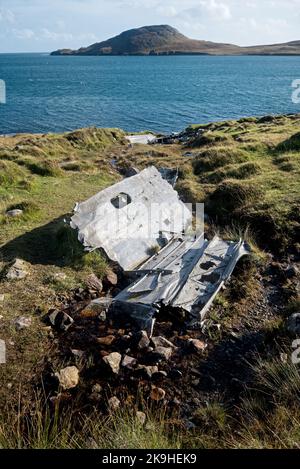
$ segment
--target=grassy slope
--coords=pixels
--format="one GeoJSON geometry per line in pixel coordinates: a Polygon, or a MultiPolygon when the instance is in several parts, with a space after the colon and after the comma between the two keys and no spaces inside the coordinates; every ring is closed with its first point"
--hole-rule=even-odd
{"type": "MultiPolygon", "coordinates": [[[[206,125],[204,137],[196,137],[197,126],[190,128],[191,139],[188,145],[128,147],[124,145],[122,132],[105,130],[84,130],[65,135],[37,136],[19,136],[0,139],[0,269],[3,273],[13,258],[20,257],[29,263],[30,277],[18,282],[8,282],[3,278],[0,284],[0,294],[5,293],[5,300],[0,305],[1,338],[6,339],[8,351],[8,364],[0,367],[0,402],[13,406],[17,404],[19,391],[23,403],[29,403],[32,395],[31,379],[43,370],[45,355],[51,356],[58,346],[41,324],[40,315],[59,304],[58,295],[68,295],[70,289],[82,285],[92,269],[101,274],[106,270],[103,259],[77,252],[75,261],[71,251],[74,245],[62,236],[62,219],[70,213],[76,201],[85,199],[103,188],[120,179],[120,175],[110,163],[114,157],[119,168],[131,166],[142,168],[150,164],[179,168],[180,174],[177,188],[186,201],[205,202],[213,225],[223,232],[244,230],[248,225],[260,247],[271,251],[281,258],[298,251],[300,182],[299,144],[300,116],[280,117],[259,121],[255,119],[206,125]],[[20,333],[15,331],[11,321],[21,315],[33,316],[33,327],[20,333]],[[4,214],[8,208],[24,207],[23,217],[11,220],[4,214]],[[56,277],[59,272],[65,273],[65,278],[56,277]]],[[[265,389],[258,386],[257,394],[245,397],[237,413],[228,409],[223,398],[199,408],[197,431],[191,436],[180,434],[180,442],[172,434],[171,441],[151,442],[153,447],[170,445],[221,446],[295,446],[299,416],[285,394],[278,397],[269,389],[270,397],[265,404],[265,389]],[[272,431],[282,416],[284,436],[283,442],[272,431]],[[287,432],[287,417],[292,411],[294,419],[292,437],[287,432]],[[234,431],[237,414],[241,423],[233,439],[228,439],[228,431],[234,431]],[[264,414],[262,418],[257,401],[262,402],[264,414]],[[258,436],[254,436],[257,428],[261,430],[258,436]]],[[[233,305],[230,291],[220,296],[211,314],[226,328],[237,322],[252,327],[245,314],[252,306],[252,299],[262,287],[258,282],[256,273],[249,283],[245,298],[233,305]]],[[[254,371],[258,381],[270,371],[278,377],[282,371],[276,361],[263,359],[266,364],[254,371]]],[[[282,319],[275,317],[261,327],[269,327],[272,335],[282,327],[282,319]]],[[[0,422],[0,445],[16,445],[2,428],[0,422]]],[[[50,437],[45,435],[46,442],[38,442],[33,434],[29,446],[48,446],[50,437]]],[[[123,440],[136,431],[136,421],[131,419],[123,440]]],[[[105,447],[104,434],[98,427],[93,438],[105,447]]],[[[293,376],[298,370],[288,368],[286,372],[293,376]]],[[[109,422],[110,428],[118,427],[117,422],[109,422]]],[[[294,290],[290,296],[293,301],[297,298],[294,290]]],[[[73,446],[75,442],[67,441],[65,446],[73,446]]],[[[148,441],[142,431],[141,441],[148,441]]],[[[23,440],[17,445],[27,445],[23,440]]],[[[81,440],[80,446],[87,446],[81,440]]]]}

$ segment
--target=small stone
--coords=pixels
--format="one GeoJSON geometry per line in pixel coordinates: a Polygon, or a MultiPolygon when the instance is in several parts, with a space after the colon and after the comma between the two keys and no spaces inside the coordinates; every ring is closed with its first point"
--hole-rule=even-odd
{"type": "Polygon", "coordinates": [[[103,286],[102,281],[94,274],[90,274],[92,275],[89,275],[86,281],[87,286],[91,289],[96,291],[97,293],[101,293],[103,286]]]}
{"type": "Polygon", "coordinates": [[[126,368],[131,369],[137,364],[137,360],[133,357],[126,355],[125,355],[122,361],[122,366],[126,368]]]}
{"type": "Polygon", "coordinates": [[[105,311],[101,311],[98,316],[98,318],[101,322],[105,322],[107,318],[106,312],[105,311]]]}
{"type": "Polygon", "coordinates": [[[0,302],[4,302],[5,298],[5,295],[4,294],[0,294],[0,302]]]}
{"type": "Polygon", "coordinates": [[[22,330],[31,326],[32,322],[32,318],[28,317],[20,316],[22,317],[18,317],[14,322],[15,326],[17,330],[22,330]]]}
{"type": "Polygon", "coordinates": [[[176,406],[179,406],[181,403],[181,401],[177,398],[176,397],[172,400],[172,404],[176,406]]]}
{"type": "Polygon", "coordinates": [[[170,341],[161,336],[156,336],[158,337],[152,337],[151,340],[155,347],[167,347],[176,348],[170,341]]]}
{"type": "Polygon", "coordinates": [[[153,380],[159,380],[167,377],[168,376],[167,372],[166,372],[163,370],[159,370],[159,371],[153,374],[152,377],[153,380]]]}
{"type": "Polygon", "coordinates": [[[102,386],[98,383],[97,383],[93,385],[92,389],[92,393],[98,393],[98,394],[102,392],[102,386]]]}
{"type": "Polygon", "coordinates": [[[58,379],[61,387],[65,390],[71,389],[76,387],[78,385],[79,381],[79,371],[77,367],[73,366],[69,366],[56,373],[55,375],[58,379]]]}
{"type": "Polygon", "coordinates": [[[6,212],[6,214],[8,217],[15,218],[21,216],[23,214],[23,210],[19,209],[12,209],[14,210],[10,210],[6,212]]]}
{"type": "Polygon", "coordinates": [[[101,399],[101,395],[98,393],[91,393],[89,396],[89,400],[96,402],[100,401],[101,399]]]}
{"type": "Polygon", "coordinates": [[[207,345],[205,342],[198,339],[189,339],[188,342],[192,348],[196,351],[204,351],[206,349],[207,345]]]}
{"type": "Polygon", "coordinates": [[[58,272],[54,273],[52,277],[54,281],[55,280],[62,281],[66,280],[67,276],[65,273],[61,272],[58,272]]]}
{"type": "Polygon", "coordinates": [[[97,338],[97,340],[98,344],[106,346],[110,346],[115,340],[115,337],[112,335],[107,335],[109,336],[97,338]]]}
{"type": "Polygon", "coordinates": [[[9,269],[5,277],[9,280],[19,280],[24,279],[28,275],[28,271],[27,271],[25,262],[24,261],[20,259],[16,259],[13,264],[9,269]]]}
{"type": "Polygon", "coordinates": [[[116,411],[119,407],[121,403],[119,399],[115,396],[111,397],[108,401],[108,404],[111,411],[116,411]]]}
{"type": "Polygon", "coordinates": [[[86,448],[92,450],[100,449],[99,448],[99,446],[96,441],[92,437],[88,437],[85,442],[86,448]]]}
{"type": "Polygon", "coordinates": [[[295,335],[299,335],[300,333],[300,313],[294,313],[288,318],[287,323],[287,328],[289,332],[295,335]]]}
{"type": "Polygon", "coordinates": [[[149,339],[146,331],[140,331],[142,332],[138,333],[138,341],[137,348],[140,350],[146,349],[149,345],[150,344],[150,340],[149,339]]]}
{"type": "Polygon", "coordinates": [[[118,282],[118,278],[116,274],[111,270],[108,270],[106,274],[104,279],[104,283],[109,286],[116,286],[118,282]]]}
{"type": "Polygon", "coordinates": [[[111,370],[114,374],[118,374],[119,372],[121,360],[122,357],[120,353],[116,352],[113,352],[108,355],[104,357],[103,356],[103,360],[111,369],[111,370]]]}
{"type": "Polygon", "coordinates": [[[52,310],[49,311],[48,318],[49,320],[51,325],[55,327],[57,329],[63,331],[67,331],[74,321],[71,316],[70,316],[66,313],[62,311],[52,310]]]}
{"type": "Polygon", "coordinates": [[[137,368],[138,371],[140,371],[144,372],[147,376],[149,378],[151,378],[153,374],[157,373],[158,371],[158,367],[155,365],[153,366],[139,365],[137,368]]]}
{"type": "Polygon", "coordinates": [[[288,362],[288,354],[284,353],[280,353],[280,361],[285,364],[289,363],[288,362]]]}
{"type": "Polygon", "coordinates": [[[157,387],[153,387],[150,394],[150,398],[155,401],[160,401],[164,399],[166,394],[166,392],[161,388],[157,387]]]}
{"type": "Polygon", "coordinates": [[[4,340],[0,339],[0,364],[5,364],[6,362],[6,344],[4,340]]]}
{"type": "Polygon", "coordinates": [[[85,351],[75,349],[71,349],[71,351],[75,358],[79,360],[83,358],[85,353],[83,352],[85,351]]]}
{"type": "Polygon", "coordinates": [[[136,413],[136,417],[138,421],[141,426],[145,426],[144,425],[146,421],[146,414],[144,412],[138,411],[136,413]]]}
{"type": "Polygon", "coordinates": [[[173,352],[173,349],[171,348],[159,346],[158,348],[157,346],[154,353],[158,355],[160,359],[165,360],[169,360],[173,352]]]}

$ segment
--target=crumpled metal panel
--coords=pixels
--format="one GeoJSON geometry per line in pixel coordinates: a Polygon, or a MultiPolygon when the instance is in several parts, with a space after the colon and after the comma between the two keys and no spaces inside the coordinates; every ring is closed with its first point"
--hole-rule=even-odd
{"type": "Polygon", "coordinates": [[[133,305],[131,316],[138,309],[138,305],[153,305],[152,318],[161,305],[169,306],[178,310],[186,311],[189,321],[202,321],[213,300],[231,274],[236,264],[241,257],[251,252],[248,247],[242,240],[237,243],[224,241],[217,236],[210,242],[204,239],[204,233],[195,239],[183,239],[175,238],[158,254],[141,266],[136,274],[139,278],[127,288],[118,294],[114,300],[122,312],[122,305],[129,304],[133,305]]]}
{"type": "Polygon", "coordinates": [[[156,136],[152,134],[138,134],[136,135],[131,135],[124,137],[132,144],[148,144],[153,142],[156,140],[156,136]]]}
{"type": "Polygon", "coordinates": [[[179,198],[178,194],[167,181],[163,179],[158,170],[152,166],[131,177],[105,189],[86,201],[76,205],[71,222],[71,227],[78,230],[78,237],[87,250],[102,248],[111,260],[116,261],[125,271],[134,270],[170,240],[174,234],[180,234],[191,225],[192,214],[179,198]]]}

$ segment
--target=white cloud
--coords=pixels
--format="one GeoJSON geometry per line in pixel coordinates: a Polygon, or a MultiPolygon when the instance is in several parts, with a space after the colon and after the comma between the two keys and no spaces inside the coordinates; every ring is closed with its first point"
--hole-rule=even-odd
{"type": "Polygon", "coordinates": [[[224,19],[228,20],[232,17],[231,10],[228,4],[221,2],[216,1],[218,0],[203,0],[199,2],[201,13],[206,13],[213,17],[217,19],[224,19]]]}
{"type": "Polygon", "coordinates": [[[15,21],[15,16],[12,10],[4,8],[0,8],[0,21],[5,22],[9,22],[7,23],[13,24],[15,21]]]}
{"type": "Polygon", "coordinates": [[[13,29],[13,34],[19,39],[31,39],[35,38],[35,33],[33,30],[25,28],[26,29],[13,29]]]}
{"type": "Polygon", "coordinates": [[[173,6],[169,5],[171,6],[166,5],[168,6],[159,6],[157,9],[157,13],[165,17],[171,17],[169,18],[176,17],[178,14],[178,9],[177,9],[173,6]]]}

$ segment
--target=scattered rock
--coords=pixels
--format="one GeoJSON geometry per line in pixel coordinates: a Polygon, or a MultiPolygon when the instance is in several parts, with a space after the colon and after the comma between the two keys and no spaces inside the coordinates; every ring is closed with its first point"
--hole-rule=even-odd
{"type": "Polygon", "coordinates": [[[300,333],[300,313],[294,313],[288,318],[287,323],[287,328],[289,332],[295,335],[299,335],[300,333]]]}
{"type": "Polygon", "coordinates": [[[32,318],[28,317],[21,316],[16,319],[15,318],[14,324],[17,330],[22,330],[31,326],[32,322],[32,318]]]}
{"type": "Polygon", "coordinates": [[[65,390],[71,389],[76,387],[78,385],[79,381],[79,371],[77,367],[73,366],[68,366],[57,373],[54,375],[58,378],[60,386],[65,390]]]}
{"type": "Polygon", "coordinates": [[[204,351],[206,349],[207,345],[205,342],[198,339],[189,339],[188,342],[192,349],[196,351],[196,352],[200,351],[204,351]]]}
{"type": "Polygon", "coordinates": [[[61,272],[57,272],[55,273],[54,273],[52,277],[54,281],[62,281],[66,280],[67,276],[65,273],[61,272]]]}
{"type": "Polygon", "coordinates": [[[181,402],[178,398],[175,397],[171,402],[173,405],[178,406],[182,403],[181,402]]]}
{"type": "Polygon", "coordinates": [[[161,336],[156,336],[158,337],[152,337],[151,340],[155,347],[155,348],[160,347],[167,347],[176,348],[172,342],[171,342],[165,338],[161,336]]]}
{"type": "Polygon", "coordinates": [[[116,411],[119,407],[121,403],[119,399],[115,396],[112,396],[108,401],[108,405],[111,411],[116,411]]]}
{"type": "Polygon", "coordinates": [[[158,367],[156,365],[152,366],[140,365],[137,367],[137,371],[141,371],[141,372],[145,373],[148,378],[151,378],[153,374],[157,373],[158,371],[158,367]]]}
{"type": "Polygon", "coordinates": [[[98,394],[102,392],[102,386],[98,383],[97,383],[93,385],[92,390],[93,393],[98,393],[98,394]]]}
{"type": "Polygon", "coordinates": [[[94,450],[99,449],[99,447],[96,441],[92,437],[88,437],[85,442],[87,450],[88,449],[94,450]]]}
{"type": "Polygon", "coordinates": [[[14,210],[10,210],[6,212],[6,214],[7,216],[12,218],[16,218],[22,215],[23,214],[23,210],[19,209],[12,209],[14,210]]]}
{"type": "Polygon", "coordinates": [[[107,318],[106,312],[104,311],[102,311],[100,312],[98,317],[101,322],[105,322],[107,318]]]}
{"type": "Polygon", "coordinates": [[[81,350],[73,349],[71,349],[71,351],[74,357],[79,360],[83,358],[85,354],[85,352],[81,350]]]}
{"type": "Polygon", "coordinates": [[[0,294],[0,302],[4,302],[5,298],[5,295],[4,294],[0,294]]]}
{"type": "Polygon", "coordinates": [[[140,331],[140,332],[136,334],[137,344],[137,348],[140,350],[146,349],[149,346],[150,342],[146,331],[140,331]]]}
{"type": "Polygon", "coordinates": [[[108,346],[110,346],[115,340],[115,336],[111,335],[109,335],[105,337],[101,337],[97,338],[97,343],[101,345],[108,346]]]}
{"type": "Polygon", "coordinates": [[[153,380],[160,380],[167,377],[168,375],[166,371],[160,370],[159,371],[153,374],[152,377],[153,380]]]}
{"type": "Polygon", "coordinates": [[[153,387],[150,394],[150,398],[155,401],[160,401],[164,399],[166,394],[166,392],[161,388],[157,387],[153,387]]]}
{"type": "Polygon", "coordinates": [[[173,349],[170,347],[165,347],[160,346],[156,347],[154,354],[157,355],[160,360],[169,360],[173,352],[173,349]]]}
{"type": "Polygon", "coordinates": [[[108,355],[104,357],[103,356],[103,361],[109,366],[114,374],[118,374],[119,372],[121,360],[121,354],[117,352],[113,352],[108,355]]]}
{"type": "Polygon", "coordinates": [[[138,421],[141,426],[145,426],[144,425],[146,421],[146,414],[144,412],[138,411],[136,413],[136,417],[138,421]]]}
{"type": "Polygon", "coordinates": [[[100,293],[102,291],[103,287],[102,281],[94,274],[90,274],[92,275],[89,275],[86,281],[86,283],[89,289],[96,291],[98,293],[100,293]]]}
{"type": "Polygon", "coordinates": [[[0,364],[5,364],[6,362],[6,344],[4,340],[0,339],[0,364]]]}
{"type": "Polygon", "coordinates": [[[51,310],[48,314],[48,318],[50,322],[50,324],[56,328],[56,329],[64,331],[67,331],[74,321],[67,313],[61,311],[55,310],[51,310]]]}
{"type": "Polygon", "coordinates": [[[118,283],[118,278],[116,273],[111,270],[108,270],[105,276],[103,281],[105,285],[109,287],[116,286],[118,283]]]}
{"type": "Polygon", "coordinates": [[[133,357],[126,355],[125,355],[122,361],[122,366],[126,368],[131,369],[137,364],[137,360],[133,357]]]}
{"type": "Polygon", "coordinates": [[[280,353],[280,361],[285,364],[289,363],[288,362],[288,354],[284,353],[280,353]]]}
{"type": "Polygon", "coordinates": [[[16,259],[13,264],[9,269],[5,277],[9,280],[20,280],[25,278],[28,274],[28,270],[26,269],[26,265],[24,261],[20,259],[16,259]]]}

